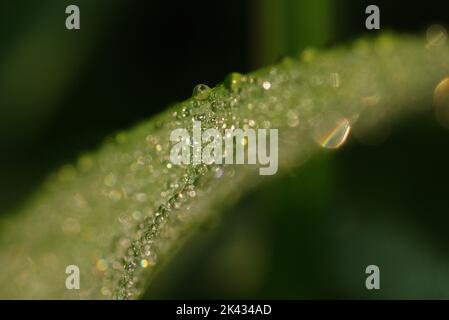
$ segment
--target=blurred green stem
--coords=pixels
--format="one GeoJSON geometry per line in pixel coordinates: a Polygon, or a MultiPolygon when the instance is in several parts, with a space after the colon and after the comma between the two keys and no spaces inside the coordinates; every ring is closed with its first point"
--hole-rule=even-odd
{"type": "Polygon", "coordinates": [[[338,26],[334,23],[333,14],[334,1],[328,0],[301,1],[293,0],[262,0],[252,2],[253,19],[252,44],[251,60],[254,68],[258,68],[264,65],[272,63],[283,56],[294,55],[309,46],[320,47],[325,45],[334,38],[338,26]]]}

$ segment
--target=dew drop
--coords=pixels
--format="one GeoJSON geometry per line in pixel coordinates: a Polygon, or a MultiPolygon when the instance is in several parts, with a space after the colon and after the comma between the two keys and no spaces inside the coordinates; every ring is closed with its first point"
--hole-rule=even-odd
{"type": "Polygon", "coordinates": [[[364,97],[361,99],[363,104],[368,107],[375,107],[380,101],[380,96],[376,95],[370,95],[372,96],[368,96],[364,97]]]}
{"type": "Polygon", "coordinates": [[[147,268],[149,265],[149,263],[147,259],[141,259],[139,263],[139,265],[143,268],[147,268]]]}
{"type": "Polygon", "coordinates": [[[203,113],[198,113],[200,114],[196,114],[194,117],[194,120],[199,121],[204,121],[206,119],[206,115],[203,113]]]}
{"type": "Polygon", "coordinates": [[[125,248],[128,248],[131,244],[130,240],[126,238],[122,238],[121,240],[120,238],[120,244],[123,248],[127,249],[125,248]]]}
{"type": "Polygon", "coordinates": [[[239,88],[241,84],[243,75],[239,73],[231,73],[225,78],[224,83],[226,87],[227,88],[232,91],[237,91],[239,88]]]}
{"type": "Polygon", "coordinates": [[[427,43],[426,48],[429,48],[440,47],[446,43],[447,37],[447,32],[445,28],[443,26],[439,25],[432,25],[427,29],[426,33],[426,37],[427,43]]]}
{"type": "Polygon", "coordinates": [[[210,93],[211,89],[210,87],[204,84],[199,84],[194,87],[192,96],[197,100],[204,100],[208,98],[210,93]]]}
{"type": "Polygon", "coordinates": [[[120,191],[116,190],[111,190],[109,194],[109,198],[113,201],[118,201],[122,199],[122,193],[120,191]]]}
{"type": "Polygon", "coordinates": [[[147,195],[144,193],[143,192],[139,192],[134,195],[134,199],[136,199],[136,201],[143,202],[147,201],[147,195]]]}
{"type": "Polygon", "coordinates": [[[149,135],[146,137],[146,141],[151,144],[153,145],[157,143],[158,142],[158,138],[152,135],[149,135]]]}
{"type": "Polygon", "coordinates": [[[142,212],[137,210],[135,211],[134,211],[132,215],[134,220],[140,220],[142,216],[142,212]]]}
{"type": "Polygon", "coordinates": [[[215,177],[217,178],[221,178],[223,174],[223,168],[219,166],[219,168],[218,166],[215,170],[215,177]]]}
{"type": "Polygon", "coordinates": [[[263,122],[263,128],[267,129],[271,128],[271,122],[267,120],[263,122]]]}
{"type": "Polygon", "coordinates": [[[78,161],[78,166],[81,172],[87,172],[92,169],[92,168],[94,164],[93,158],[87,155],[84,155],[80,157],[78,161]]]}
{"type": "Polygon", "coordinates": [[[445,127],[449,127],[449,76],[440,81],[436,87],[434,91],[434,97],[433,97],[435,108],[435,114],[438,122],[445,127]]]}
{"type": "Polygon", "coordinates": [[[108,287],[102,287],[100,291],[102,295],[106,296],[110,296],[111,294],[111,292],[108,287]]]}
{"type": "Polygon", "coordinates": [[[180,113],[180,118],[185,118],[189,116],[190,116],[191,111],[189,107],[184,107],[182,110],[181,115],[180,113]]]}
{"type": "Polygon", "coordinates": [[[340,74],[336,72],[330,74],[330,83],[333,88],[339,88],[340,86],[341,81],[340,80],[340,74]]]}
{"type": "Polygon", "coordinates": [[[211,108],[213,112],[218,112],[222,110],[224,106],[224,102],[219,100],[214,101],[211,105],[211,108]]]}
{"type": "Polygon", "coordinates": [[[329,149],[335,149],[340,147],[344,144],[348,137],[350,132],[351,128],[349,121],[345,118],[337,115],[331,115],[317,122],[314,129],[314,137],[317,142],[324,148],[329,149]]]}
{"type": "MultiPolygon", "coordinates": [[[[127,266],[127,267],[129,271],[133,271],[135,269],[136,265],[137,264],[133,261],[131,261],[127,266]]],[[[129,284],[131,284],[132,286],[133,282],[131,280],[129,284]]]]}
{"type": "Polygon", "coordinates": [[[269,90],[271,87],[271,83],[268,81],[263,81],[262,86],[264,90],[269,90]]]}
{"type": "Polygon", "coordinates": [[[109,173],[104,179],[104,184],[109,187],[113,187],[116,183],[117,182],[117,178],[115,174],[113,173],[109,173]]]}
{"type": "Polygon", "coordinates": [[[288,110],[287,116],[288,118],[287,123],[289,127],[296,127],[298,126],[300,121],[299,122],[299,117],[296,111],[290,110],[289,112],[288,110]]]}
{"type": "Polygon", "coordinates": [[[196,196],[196,192],[193,190],[192,190],[188,192],[189,196],[192,198],[194,198],[196,196]]]}
{"type": "Polygon", "coordinates": [[[122,144],[126,143],[127,139],[127,137],[126,133],[122,132],[120,132],[116,134],[115,139],[118,144],[122,144]]]}
{"type": "Polygon", "coordinates": [[[76,177],[77,172],[75,168],[71,165],[65,165],[60,169],[58,173],[58,177],[61,182],[68,182],[72,180],[76,177]]]}
{"type": "Polygon", "coordinates": [[[80,232],[80,224],[78,220],[73,218],[67,218],[63,223],[61,227],[63,232],[69,234],[75,234],[80,232]]]}
{"type": "Polygon", "coordinates": [[[87,202],[84,197],[83,197],[81,193],[77,192],[74,196],[73,198],[75,202],[75,204],[78,208],[83,209],[87,207],[87,202]]]}
{"type": "MultiPolygon", "coordinates": [[[[238,104],[239,100],[236,98],[232,98],[230,101],[229,105],[231,106],[229,107],[236,107],[238,104]]],[[[235,116],[234,115],[233,120],[235,120],[235,116]]]]}
{"type": "Polygon", "coordinates": [[[98,271],[103,272],[107,270],[108,266],[108,261],[105,259],[99,259],[96,263],[96,267],[98,271]]]}

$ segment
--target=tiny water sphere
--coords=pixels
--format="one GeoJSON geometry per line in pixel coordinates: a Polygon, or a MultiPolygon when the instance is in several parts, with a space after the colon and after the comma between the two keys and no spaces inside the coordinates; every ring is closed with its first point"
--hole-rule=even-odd
{"type": "Polygon", "coordinates": [[[204,100],[208,98],[211,90],[211,88],[204,84],[199,84],[194,87],[192,96],[197,100],[204,100]]]}

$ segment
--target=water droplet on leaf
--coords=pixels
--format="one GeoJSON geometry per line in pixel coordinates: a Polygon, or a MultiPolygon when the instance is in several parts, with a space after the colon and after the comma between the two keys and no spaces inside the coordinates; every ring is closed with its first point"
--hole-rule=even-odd
{"type": "Polygon", "coordinates": [[[141,259],[139,263],[139,265],[143,268],[147,268],[149,265],[149,263],[147,259],[141,259]]]}
{"type": "Polygon", "coordinates": [[[204,84],[199,84],[194,87],[192,96],[197,100],[204,100],[208,98],[211,90],[211,88],[204,84]]]}
{"type": "Polygon", "coordinates": [[[268,81],[264,81],[262,84],[263,89],[265,90],[269,90],[271,87],[271,83],[268,81]]]}
{"type": "Polygon", "coordinates": [[[351,129],[351,127],[349,122],[346,118],[333,114],[322,119],[315,124],[314,133],[314,138],[323,148],[330,149],[334,149],[338,148],[344,144],[348,137],[351,129]]]}
{"type": "Polygon", "coordinates": [[[225,78],[224,83],[226,87],[227,88],[232,91],[237,91],[239,88],[241,84],[243,76],[239,73],[231,73],[225,78]]]}
{"type": "Polygon", "coordinates": [[[426,37],[427,43],[426,48],[431,48],[440,47],[446,43],[447,37],[447,32],[445,28],[443,26],[439,25],[432,25],[427,29],[426,33],[426,37]]]}
{"type": "Polygon", "coordinates": [[[449,76],[440,81],[436,87],[434,91],[434,97],[433,97],[435,108],[435,114],[437,119],[439,123],[446,127],[449,127],[449,76]]]}

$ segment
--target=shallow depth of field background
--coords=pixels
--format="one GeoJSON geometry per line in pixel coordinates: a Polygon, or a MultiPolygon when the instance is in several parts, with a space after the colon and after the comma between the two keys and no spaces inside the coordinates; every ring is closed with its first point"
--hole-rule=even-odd
{"type": "MultiPolygon", "coordinates": [[[[0,0],[0,220],[16,213],[49,174],[62,165],[75,160],[82,152],[94,150],[109,136],[118,130],[125,130],[159,112],[172,103],[186,99],[197,82],[215,86],[230,72],[247,72],[274,62],[284,55],[295,55],[308,46],[323,48],[349,41],[360,35],[378,32],[365,30],[365,7],[372,3],[367,1],[303,0],[204,1],[86,0],[69,1],[37,0],[0,0]],[[65,6],[76,3],[81,8],[81,31],[65,30],[65,6]]],[[[382,134],[369,145],[351,137],[345,146],[336,152],[325,152],[298,168],[269,178],[254,192],[244,197],[238,205],[227,209],[221,217],[211,220],[159,275],[146,295],[147,298],[449,298],[449,207],[448,196],[449,174],[449,130],[438,125],[429,106],[428,113],[382,130],[382,134]],[[365,290],[365,266],[377,264],[381,271],[381,291],[365,290]]],[[[449,27],[449,1],[387,1],[373,1],[381,8],[381,29],[424,34],[427,27],[436,22],[449,27]]]]}

